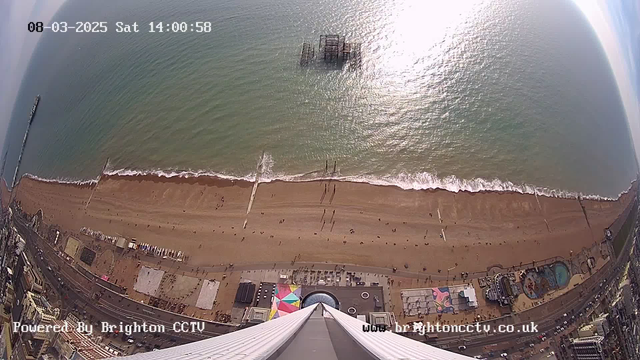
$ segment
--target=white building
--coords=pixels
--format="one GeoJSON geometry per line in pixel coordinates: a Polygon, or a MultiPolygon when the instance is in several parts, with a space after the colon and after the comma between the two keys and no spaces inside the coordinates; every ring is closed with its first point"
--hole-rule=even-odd
{"type": "Polygon", "coordinates": [[[574,358],[578,360],[604,360],[606,359],[603,352],[603,345],[604,337],[600,336],[592,336],[588,337],[584,337],[572,340],[572,346],[574,358]]]}
{"type": "Polygon", "coordinates": [[[244,329],[216,337],[184,345],[153,352],[132,355],[126,358],[134,360],[172,360],[223,359],[227,360],[242,359],[258,359],[291,360],[295,359],[316,360],[356,359],[360,360],[399,359],[463,360],[472,358],[444,350],[389,332],[367,332],[362,329],[368,324],[328,306],[318,303],[285,316],[244,329]]]}

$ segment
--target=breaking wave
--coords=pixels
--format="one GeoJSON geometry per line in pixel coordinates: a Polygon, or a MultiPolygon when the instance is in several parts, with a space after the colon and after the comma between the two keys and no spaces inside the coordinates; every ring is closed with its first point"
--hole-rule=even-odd
{"type": "MultiPolygon", "coordinates": [[[[579,198],[594,200],[615,200],[617,199],[591,194],[584,194],[565,190],[551,189],[528,184],[518,184],[497,179],[489,180],[480,178],[470,179],[461,179],[455,176],[439,177],[433,174],[425,172],[414,174],[403,173],[396,175],[383,176],[367,175],[354,175],[344,176],[339,174],[332,176],[327,176],[321,172],[312,172],[301,174],[281,174],[272,172],[273,161],[270,156],[263,159],[263,168],[259,183],[267,183],[275,181],[296,182],[302,182],[333,179],[331,180],[364,183],[382,186],[394,186],[407,190],[433,190],[440,189],[452,192],[511,192],[561,198],[579,198]]],[[[254,182],[256,177],[255,171],[244,176],[239,176],[202,170],[148,170],[120,169],[112,170],[106,169],[103,175],[110,176],[154,176],[166,178],[183,178],[210,177],[238,181],[254,182]]],[[[100,178],[88,180],[81,180],[65,178],[49,179],[26,173],[25,176],[38,181],[78,185],[89,185],[96,184],[100,178]]],[[[631,185],[627,190],[619,194],[618,198],[629,190],[631,185]]]]}
{"type": "MultiPolygon", "coordinates": [[[[372,176],[368,175],[360,176],[346,176],[338,180],[368,183],[377,185],[388,186],[395,186],[405,189],[423,190],[440,189],[446,190],[452,192],[513,192],[525,194],[532,194],[560,198],[576,198],[580,197],[584,199],[595,200],[615,200],[617,199],[591,194],[585,194],[565,190],[553,189],[527,184],[518,184],[508,181],[499,180],[499,179],[488,180],[480,178],[470,179],[461,179],[455,176],[439,177],[430,173],[423,172],[416,174],[402,174],[391,176],[372,176]]],[[[623,194],[627,192],[630,188],[619,194],[618,198],[623,194]]]]}
{"type": "Polygon", "coordinates": [[[56,178],[52,179],[48,178],[43,178],[29,173],[25,173],[22,177],[28,178],[42,182],[53,183],[84,186],[97,184],[98,178],[90,180],[75,179],[69,178],[56,178]]]}

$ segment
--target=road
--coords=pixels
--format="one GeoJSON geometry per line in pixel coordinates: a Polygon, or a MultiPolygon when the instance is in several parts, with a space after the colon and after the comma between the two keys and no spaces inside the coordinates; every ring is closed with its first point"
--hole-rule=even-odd
{"type": "Polygon", "coordinates": [[[629,262],[630,248],[633,244],[634,230],[629,235],[624,249],[618,258],[609,263],[582,283],[561,296],[533,309],[517,314],[512,317],[515,329],[521,329],[523,325],[533,322],[538,325],[538,334],[524,335],[522,333],[484,334],[473,336],[454,334],[449,335],[445,334],[437,340],[436,345],[445,348],[456,349],[462,345],[467,346],[464,353],[473,355],[485,353],[483,347],[495,344],[504,344],[498,349],[518,349],[527,343],[535,340],[539,333],[546,332],[550,339],[557,325],[563,325],[563,314],[577,314],[584,311],[589,303],[594,301],[595,296],[602,291],[600,283],[608,284],[621,274],[625,263],[629,262]]]}
{"type": "MultiPolygon", "coordinates": [[[[297,261],[292,262],[257,263],[237,265],[224,264],[213,266],[202,266],[198,267],[182,263],[180,263],[180,269],[189,272],[196,272],[197,269],[201,272],[222,272],[230,270],[239,271],[280,269],[287,270],[294,270],[303,268],[307,268],[315,270],[329,270],[344,269],[344,271],[366,273],[373,273],[381,275],[394,276],[419,279],[429,278],[434,281],[451,280],[455,276],[460,279],[459,275],[451,274],[449,275],[437,273],[415,272],[378,267],[347,264],[308,262],[297,261]]],[[[141,259],[147,261],[163,266],[170,267],[175,267],[176,261],[169,259],[162,259],[148,255],[140,255],[141,259]]],[[[553,263],[564,259],[561,257],[555,257],[543,260],[534,262],[539,266],[553,263]]],[[[487,277],[487,271],[470,273],[465,279],[469,280],[487,277]]],[[[531,267],[532,263],[525,264],[504,268],[505,270],[514,271],[527,269],[531,267]]]]}
{"type": "MultiPolygon", "coordinates": [[[[65,260],[57,255],[58,251],[28,227],[24,221],[18,220],[14,222],[31,247],[37,242],[41,248],[46,249],[43,253],[49,264],[55,264],[60,271],[56,274],[74,289],[68,292],[75,302],[79,300],[101,313],[116,324],[121,321],[126,324],[134,321],[165,325],[169,330],[175,321],[203,321],[197,319],[169,312],[136,302],[109,289],[86,277],[65,260]],[[99,300],[91,300],[95,294],[99,294],[99,300]]],[[[598,284],[602,281],[608,282],[619,274],[622,264],[628,260],[628,251],[624,250],[615,263],[610,263],[581,284],[560,297],[540,306],[512,316],[486,321],[481,324],[511,324],[517,329],[532,322],[537,323],[539,332],[552,332],[557,325],[556,321],[565,313],[579,313],[599,291],[598,284]]],[[[441,334],[435,345],[443,348],[456,349],[461,345],[466,346],[465,354],[481,354],[485,345],[510,343],[502,348],[516,348],[536,338],[537,334],[525,335],[517,333],[494,333],[473,335],[465,334],[441,334]]],[[[224,265],[197,268],[201,271],[210,272],[223,272],[231,268],[235,271],[249,270],[313,268],[315,270],[332,270],[344,267],[344,271],[365,272],[414,278],[424,278],[428,274],[364,266],[297,262],[287,263],[252,264],[234,266],[224,265]]],[[[227,325],[207,321],[206,330],[201,334],[174,334],[174,337],[186,341],[194,341],[232,331],[227,325]]],[[[140,256],[144,260],[151,261],[167,267],[176,267],[175,261],[149,256],[140,256]]],[[[181,269],[188,271],[195,271],[196,267],[180,263],[181,269]]],[[[49,273],[47,277],[52,284],[57,284],[55,275],[49,273]]],[[[486,273],[470,274],[469,279],[486,276],[486,273]]],[[[432,279],[447,279],[447,275],[431,275],[432,279]]],[[[39,262],[40,269],[46,269],[46,265],[39,262]]],[[[632,241],[627,240],[626,249],[631,245],[632,241]]],[[[31,248],[31,253],[35,255],[35,249],[31,248]]],[[[35,256],[36,261],[40,262],[39,257],[35,256]]],[[[547,259],[552,262],[558,259],[547,259]]]]}
{"type": "Polygon", "coordinates": [[[75,304],[81,304],[89,312],[96,314],[96,318],[115,325],[122,324],[145,323],[149,324],[164,325],[167,332],[161,335],[177,343],[184,343],[201,340],[226,333],[235,330],[236,326],[197,319],[183,315],[169,312],[138,302],[111,290],[86,277],[68,262],[59,256],[57,251],[46,241],[37,234],[24,222],[18,220],[13,223],[27,242],[27,248],[36,264],[40,268],[46,279],[59,293],[64,295],[63,301],[68,309],[75,304]],[[201,332],[173,332],[173,325],[177,322],[202,322],[206,328],[201,332]],[[36,248],[36,244],[42,251],[42,260],[36,248]],[[64,283],[62,287],[58,278],[64,283]]]}

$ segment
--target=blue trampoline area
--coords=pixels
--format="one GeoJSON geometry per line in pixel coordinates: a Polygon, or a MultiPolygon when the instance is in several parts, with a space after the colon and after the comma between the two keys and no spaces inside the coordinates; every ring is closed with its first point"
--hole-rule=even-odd
{"type": "Polygon", "coordinates": [[[532,299],[537,299],[543,297],[546,293],[566,287],[569,283],[571,277],[570,270],[564,262],[558,262],[544,266],[536,270],[531,269],[531,270],[527,272],[522,281],[523,290],[526,296],[532,299]]]}
{"type": "Polygon", "coordinates": [[[568,285],[570,280],[570,272],[568,268],[565,263],[562,262],[558,262],[554,264],[554,270],[557,286],[558,288],[562,288],[568,285]]]}

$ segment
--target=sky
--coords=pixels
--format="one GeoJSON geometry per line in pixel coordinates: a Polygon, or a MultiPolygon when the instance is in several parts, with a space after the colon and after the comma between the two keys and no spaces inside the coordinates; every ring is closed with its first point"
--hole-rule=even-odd
{"type": "Polygon", "coordinates": [[[635,74],[635,78],[632,84],[637,95],[640,88],[640,65],[637,63],[640,58],[640,3],[636,1],[628,0],[626,1],[614,1],[607,3],[610,12],[611,24],[616,30],[617,34],[623,39],[621,50],[623,52],[624,58],[630,70],[630,74],[635,74]]]}
{"type": "MultiPolygon", "coordinates": [[[[0,149],[5,149],[6,136],[11,115],[21,82],[38,41],[42,33],[31,33],[26,29],[29,21],[40,21],[47,24],[65,0],[0,0],[0,149]]],[[[19,139],[15,141],[23,141],[19,139]]]]}
{"type": "Polygon", "coordinates": [[[575,2],[590,22],[605,51],[614,75],[625,111],[636,154],[636,159],[640,159],[640,98],[638,90],[640,89],[640,27],[640,7],[636,0],[575,0],[575,2]]]}
{"type": "MultiPolygon", "coordinates": [[[[637,0],[574,0],[592,25],[609,60],[623,102],[637,156],[640,160],[640,108],[639,104],[640,74],[640,6],[637,0]]],[[[41,21],[47,25],[65,0],[0,0],[0,149],[4,149],[7,141],[21,141],[21,139],[6,139],[9,122],[18,91],[30,60],[41,34],[27,32],[27,24],[31,21],[41,21]]]]}

